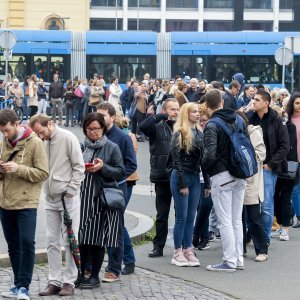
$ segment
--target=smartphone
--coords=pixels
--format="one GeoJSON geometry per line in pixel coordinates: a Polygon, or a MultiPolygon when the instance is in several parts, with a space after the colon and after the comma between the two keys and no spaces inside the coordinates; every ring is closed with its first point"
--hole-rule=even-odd
{"type": "Polygon", "coordinates": [[[94,166],[94,164],[92,163],[85,163],[85,168],[89,168],[94,166]]]}

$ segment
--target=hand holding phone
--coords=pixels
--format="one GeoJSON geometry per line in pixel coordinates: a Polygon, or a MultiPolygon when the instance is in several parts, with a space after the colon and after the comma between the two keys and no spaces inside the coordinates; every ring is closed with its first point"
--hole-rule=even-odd
{"type": "Polygon", "coordinates": [[[90,168],[94,166],[94,164],[89,162],[90,163],[85,163],[85,168],[87,172],[88,172],[90,168]]]}

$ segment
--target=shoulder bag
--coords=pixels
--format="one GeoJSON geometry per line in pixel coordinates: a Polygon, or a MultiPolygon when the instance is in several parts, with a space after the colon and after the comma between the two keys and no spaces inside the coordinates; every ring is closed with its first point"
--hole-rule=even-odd
{"type": "Polygon", "coordinates": [[[288,167],[288,168],[287,172],[282,172],[278,174],[278,177],[281,178],[291,180],[295,180],[296,178],[298,168],[299,164],[298,162],[292,161],[287,161],[288,167]]]}

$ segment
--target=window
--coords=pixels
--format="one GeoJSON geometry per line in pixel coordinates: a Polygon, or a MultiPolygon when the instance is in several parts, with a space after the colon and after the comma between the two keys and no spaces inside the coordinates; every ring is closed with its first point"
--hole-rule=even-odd
{"type": "Polygon", "coordinates": [[[272,84],[273,83],[279,83],[278,65],[277,65],[273,56],[248,56],[247,59],[246,78],[248,83],[256,84],[257,83],[261,83],[263,84],[268,83],[272,84]]]}
{"type": "Polygon", "coordinates": [[[244,4],[244,8],[247,9],[271,9],[272,7],[272,0],[263,0],[265,1],[259,0],[245,0],[244,4]]]}
{"type": "Polygon", "coordinates": [[[160,20],[154,20],[138,19],[140,20],[133,19],[129,19],[128,22],[128,30],[146,30],[151,31],[160,32],[160,20]]]}
{"type": "Polygon", "coordinates": [[[245,21],[243,24],[243,30],[249,30],[266,31],[273,31],[273,23],[271,22],[253,22],[245,21]]]}
{"type": "Polygon", "coordinates": [[[289,22],[281,21],[279,23],[279,31],[293,31],[293,22],[289,22]]]}
{"type": "Polygon", "coordinates": [[[197,9],[198,7],[198,1],[196,0],[166,0],[166,8],[167,10],[172,9],[188,10],[192,9],[190,8],[197,9]]]}
{"type": "Polygon", "coordinates": [[[143,79],[143,74],[148,73],[155,77],[155,65],[156,61],[154,56],[149,57],[143,56],[144,57],[138,56],[90,56],[90,63],[88,70],[92,70],[92,72],[88,72],[91,78],[94,73],[103,74],[106,82],[110,82],[112,77],[118,77],[120,82],[124,83],[128,80],[135,76],[139,81],[143,79]]]}
{"type": "Polygon", "coordinates": [[[160,0],[128,0],[128,8],[144,7],[151,8],[159,8],[160,6],[160,0]]]}
{"type": "Polygon", "coordinates": [[[60,80],[65,81],[70,78],[65,78],[64,58],[61,56],[51,56],[50,61],[50,79],[52,82],[53,75],[58,73],[60,80]]]}
{"type": "MultiPolygon", "coordinates": [[[[11,60],[9,61],[8,66],[8,73],[10,73],[13,79],[14,77],[18,78],[20,82],[23,82],[26,76],[30,74],[30,56],[28,55],[13,55],[11,60]]],[[[4,80],[5,72],[5,60],[1,61],[1,58],[0,61],[0,78],[4,80]]]]}
{"type": "Polygon", "coordinates": [[[115,7],[117,5],[118,7],[122,7],[123,3],[122,4],[122,0],[95,0],[91,0],[91,6],[95,6],[110,7],[115,7]],[[115,2],[117,1],[117,3],[115,2]]]}
{"type": "Polygon", "coordinates": [[[231,21],[204,21],[204,31],[232,31],[233,29],[233,22],[231,21]]]}
{"type": "Polygon", "coordinates": [[[282,0],[278,1],[280,2],[280,9],[292,9],[293,7],[293,0],[282,0]]]}
{"type": "Polygon", "coordinates": [[[198,31],[198,20],[166,20],[166,30],[167,32],[176,31],[198,31]]]}
{"type": "Polygon", "coordinates": [[[117,29],[116,26],[116,19],[91,19],[90,22],[90,30],[122,30],[123,28],[123,19],[117,19],[117,29]]]}
{"type": "Polygon", "coordinates": [[[204,8],[222,8],[220,9],[229,8],[233,8],[233,0],[205,0],[204,3],[204,8]]]}

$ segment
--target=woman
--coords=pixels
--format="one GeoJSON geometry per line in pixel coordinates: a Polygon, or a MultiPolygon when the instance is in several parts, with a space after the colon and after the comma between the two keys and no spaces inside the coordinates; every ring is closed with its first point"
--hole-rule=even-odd
{"type": "MultiPolygon", "coordinates": [[[[299,93],[294,93],[291,97],[289,102],[287,106],[287,114],[289,119],[296,127],[297,149],[297,161],[300,162],[300,93],[298,92],[299,93]]],[[[295,216],[297,217],[297,223],[293,225],[293,228],[300,228],[300,164],[299,164],[295,186],[293,189],[292,196],[292,202],[295,216]]]]}
{"type": "Polygon", "coordinates": [[[186,83],[182,81],[179,81],[178,84],[178,89],[175,95],[175,97],[178,101],[181,108],[182,106],[182,105],[189,102],[186,96],[185,95],[188,89],[188,87],[186,83]]]}
{"type": "Polygon", "coordinates": [[[107,129],[105,123],[104,118],[101,114],[93,113],[89,113],[86,117],[83,123],[83,131],[86,137],[84,143],[84,148],[83,155],[85,163],[91,163],[94,165],[86,168],[85,178],[81,187],[81,218],[79,232],[79,239],[81,258],[81,275],[79,278],[81,288],[93,288],[99,286],[99,273],[103,262],[105,251],[105,247],[118,247],[120,238],[123,234],[122,227],[122,211],[112,210],[107,209],[101,206],[101,202],[97,190],[98,186],[109,187],[117,187],[117,181],[121,179],[124,175],[124,168],[122,155],[118,146],[107,139],[105,134],[107,129]],[[91,275],[88,280],[83,281],[87,260],[89,253],[92,258],[92,268],[91,275]]]}
{"type": "MultiPolygon", "coordinates": [[[[209,216],[211,212],[213,205],[212,200],[210,194],[210,185],[205,183],[205,181],[209,183],[209,177],[204,180],[203,173],[200,173],[200,179],[201,189],[198,208],[197,209],[197,214],[195,223],[193,231],[193,246],[199,250],[204,250],[209,248],[209,216]]],[[[211,117],[210,113],[204,104],[199,104],[200,120],[200,128],[203,133],[205,127],[207,123],[211,117]]]]}
{"type": "Polygon", "coordinates": [[[23,87],[24,96],[23,103],[23,111],[24,115],[26,118],[27,121],[28,117],[28,107],[29,91],[29,85],[30,77],[31,76],[27,75],[24,80],[23,87]]]}
{"type": "Polygon", "coordinates": [[[38,108],[38,103],[37,88],[38,90],[37,83],[37,76],[34,74],[32,74],[30,78],[29,85],[29,96],[28,105],[30,108],[30,119],[33,115],[37,114],[38,108]]]}
{"type": "Polygon", "coordinates": [[[91,87],[91,91],[89,101],[89,111],[96,111],[96,106],[102,102],[103,102],[103,97],[105,93],[105,92],[104,88],[102,84],[103,80],[97,79],[95,80],[94,80],[93,84],[91,87]]]}
{"type": "Polygon", "coordinates": [[[203,135],[200,129],[199,124],[200,117],[198,104],[194,103],[185,103],[182,107],[178,118],[174,126],[174,134],[171,143],[171,153],[173,166],[170,181],[170,185],[176,211],[174,231],[174,253],[171,263],[177,266],[199,266],[200,264],[193,251],[192,246],[192,241],[193,227],[196,211],[199,203],[200,185],[200,163],[203,151],[203,143],[202,139],[203,135]]]}
{"type": "Polygon", "coordinates": [[[120,97],[122,93],[122,90],[118,82],[118,78],[114,77],[113,77],[110,82],[109,93],[108,102],[112,104],[116,109],[116,111],[122,113],[121,103],[120,101],[120,97]]]}
{"type": "MultiPolygon", "coordinates": [[[[261,212],[261,204],[264,199],[264,191],[263,168],[263,162],[266,156],[266,149],[264,144],[262,128],[258,126],[249,125],[249,121],[245,114],[239,111],[236,111],[244,120],[246,124],[250,139],[256,154],[256,158],[258,166],[258,172],[253,176],[246,179],[246,184],[244,200],[244,210],[247,215],[248,233],[253,241],[256,255],[255,261],[260,262],[266,261],[268,258],[268,249],[267,242],[264,230],[264,224],[261,212]]],[[[247,252],[246,247],[246,220],[243,220],[244,238],[244,254],[246,255],[247,252]]],[[[243,212],[243,218],[245,218],[245,214],[243,212]]]]}
{"type": "Polygon", "coordinates": [[[74,127],[74,108],[76,100],[76,97],[74,93],[74,88],[72,82],[73,81],[69,79],[68,81],[67,79],[66,85],[67,85],[64,93],[65,109],[65,117],[66,115],[65,127],[68,127],[71,120],[71,126],[74,127]]]}
{"type": "Polygon", "coordinates": [[[281,89],[279,89],[277,96],[277,104],[281,107],[283,107],[283,101],[285,98],[290,96],[290,95],[287,89],[283,88],[281,89]]]}
{"type": "Polygon", "coordinates": [[[39,80],[37,93],[38,97],[38,114],[42,113],[46,113],[46,102],[48,90],[47,89],[44,85],[44,81],[41,77],[39,80]]]}

